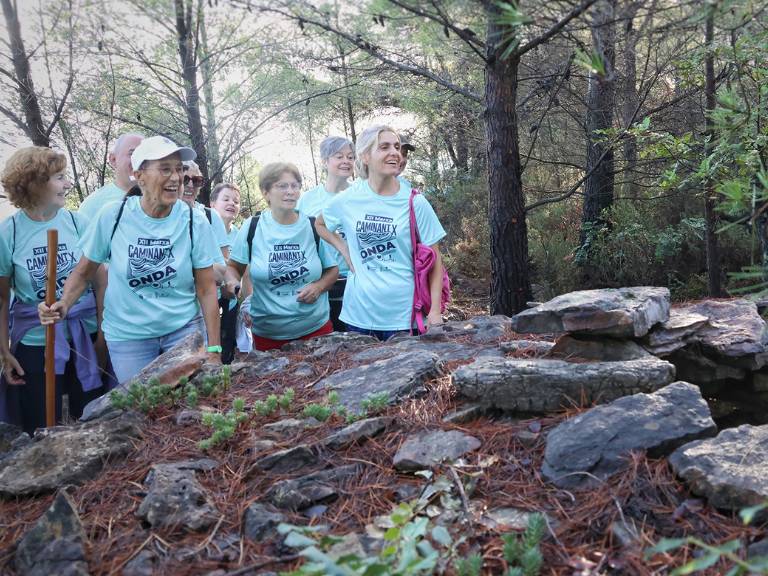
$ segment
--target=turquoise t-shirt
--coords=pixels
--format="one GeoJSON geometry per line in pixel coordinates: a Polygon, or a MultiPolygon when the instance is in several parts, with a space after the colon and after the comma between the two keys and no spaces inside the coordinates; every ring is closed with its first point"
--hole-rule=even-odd
{"type": "Polygon", "coordinates": [[[99,212],[108,204],[119,201],[121,201],[126,192],[120,188],[114,182],[105,185],[88,195],[78,209],[78,213],[85,217],[89,223],[94,221],[99,212]]]}
{"type": "MultiPolygon", "coordinates": [[[[88,221],[81,215],[61,208],[52,219],[46,222],[34,221],[22,210],[0,223],[0,276],[11,278],[16,297],[23,303],[36,305],[45,300],[47,277],[47,230],[58,229],[57,280],[57,299],[61,297],[64,284],[83,253],[78,245],[80,237],[88,227],[88,221]]],[[[40,325],[28,331],[21,341],[24,345],[35,346],[45,346],[45,328],[40,325]]],[[[90,332],[97,331],[97,320],[95,314],[92,319],[86,320],[86,325],[90,332]]],[[[90,286],[83,297],[91,291],[90,286]]]]}
{"type": "MultiPolygon", "coordinates": [[[[297,210],[301,213],[310,216],[317,217],[331,200],[336,197],[338,193],[334,193],[328,192],[322,183],[302,194],[297,204],[297,210]]],[[[331,246],[328,246],[332,253],[339,268],[339,273],[340,277],[346,277],[349,271],[347,264],[341,253],[331,246]]],[[[347,240],[343,230],[340,229],[336,231],[342,238],[347,240]]]]}
{"type": "Polygon", "coordinates": [[[210,225],[204,215],[178,200],[166,218],[151,218],[141,208],[140,197],[129,197],[110,244],[110,238],[121,203],[112,204],[100,212],[97,221],[89,226],[82,241],[83,254],[92,261],[102,263],[108,262],[108,283],[104,305],[103,330],[107,341],[132,341],[164,336],[186,325],[199,313],[192,268],[200,269],[212,266],[214,242],[210,225]],[[193,246],[190,247],[189,216],[193,216],[193,246]]]}
{"type": "MultiPolygon", "coordinates": [[[[211,218],[210,225],[213,233],[214,245],[218,250],[213,252],[216,254],[215,263],[224,265],[226,262],[221,252],[221,248],[230,247],[231,245],[224,223],[219,214],[214,209],[210,209],[211,218]]],[[[196,201],[194,207],[202,213],[208,223],[206,206],[196,201]]]]}
{"type": "Polygon", "coordinates": [[[297,302],[297,293],[307,285],[319,279],[323,270],[337,266],[328,246],[322,241],[318,252],[309,218],[300,215],[297,222],[290,225],[282,225],[275,221],[270,211],[266,210],[261,213],[252,243],[252,256],[249,262],[247,239],[251,218],[245,221],[232,248],[231,259],[241,264],[249,264],[253,290],[251,300],[252,332],[258,336],[278,340],[291,340],[307,335],[321,328],[329,319],[328,295],[326,291],[312,304],[297,302]]]}
{"type": "MultiPolygon", "coordinates": [[[[332,200],[323,211],[323,218],[329,230],[333,231],[341,227],[348,231],[347,240],[355,272],[349,273],[345,290],[340,320],[357,327],[375,330],[407,330],[410,326],[414,287],[414,275],[412,263],[412,245],[410,236],[409,209],[410,187],[402,183],[398,192],[392,196],[381,196],[373,191],[366,180],[359,180],[332,200]]],[[[432,246],[445,236],[445,232],[430,204],[423,195],[418,195],[413,202],[421,242],[432,246]]]]}

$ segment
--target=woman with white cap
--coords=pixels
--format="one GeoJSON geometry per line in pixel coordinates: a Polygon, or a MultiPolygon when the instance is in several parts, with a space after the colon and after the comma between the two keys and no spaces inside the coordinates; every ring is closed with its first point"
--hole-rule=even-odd
{"type": "Polygon", "coordinates": [[[41,323],[50,324],[66,316],[68,309],[79,297],[100,265],[109,261],[107,287],[104,304],[103,329],[115,373],[120,383],[128,382],[146,365],[190,334],[196,332],[206,333],[210,360],[218,363],[220,351],[217,293],[213,270],[212,233],[204,214],[187,206],[180,198],[183,175],[182,161],[195,159],[195,153],[191,148],[181,147],[161,135],[144,139],[133,153],[131,159],[135,179],[141,191],[141,196],[126,196],[122,202],[105,207],[87,231],[82,241],[83,256],[65,284],[61,299],[50,307],[41,302],[39,309],[41,323]]]}

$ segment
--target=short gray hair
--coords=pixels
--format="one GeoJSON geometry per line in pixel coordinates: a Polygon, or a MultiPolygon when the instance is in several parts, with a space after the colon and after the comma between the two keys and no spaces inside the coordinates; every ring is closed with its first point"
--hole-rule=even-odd
{"type": "Polygon", "coordinates": [[[133,137],[138,137],[142,139],[147,138],[144,134],[136,132],[127,132],[129,133],[124,133],[117,137],[113,142],[110,148],[110,153],[116,154],[128,138],[133,137]]]}
{"type": "Polygon", "coordinates": [[[354,146],[350,139],[337,136],[329,136],[321,141],[319,149],[321,161],[326,162],[332,156],[336,154],[346,147],[349,146],[354,152],[354,146]]]}
{"type": "Polygon", "coordinates": [[[379,136],[382,132],[392,132],[399,138],[398,132],[393,128],[387,125],[375,125],[364,130],[358,137],[356,143],[356,156],[355,165],[357,174],[363,179],[368,179],[368,168],[363,161],[363,155],[371,152],[378,142],[379,136]]]}

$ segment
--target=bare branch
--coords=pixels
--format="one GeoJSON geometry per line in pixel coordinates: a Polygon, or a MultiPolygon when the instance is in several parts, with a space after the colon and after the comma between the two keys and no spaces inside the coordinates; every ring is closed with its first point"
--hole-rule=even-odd
{"type": "Polygon", "coordinates": [[[542,34],[534,38],[517,49],[515,52],[519,57],[540,45],[545,43],[560,32],[569,22],[578,17],[594,4],[598,0],[582,0],[582,2],[542,34]]]}

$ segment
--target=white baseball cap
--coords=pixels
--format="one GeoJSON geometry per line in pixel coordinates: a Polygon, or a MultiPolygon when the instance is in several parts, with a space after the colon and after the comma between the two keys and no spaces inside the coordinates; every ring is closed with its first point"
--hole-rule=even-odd
{"type": "Polygon", "coordinates": [[[138,170],[144,161],[149,160],[159,160],[177,152],[179,153],[182,161],[188,161],[196,159],[196,152],[191,148],[177,145],[175,142],[163,136],[152,136],[143,140],[136,148],[131,156],[131,162],[133,170],[138,170]]]}

